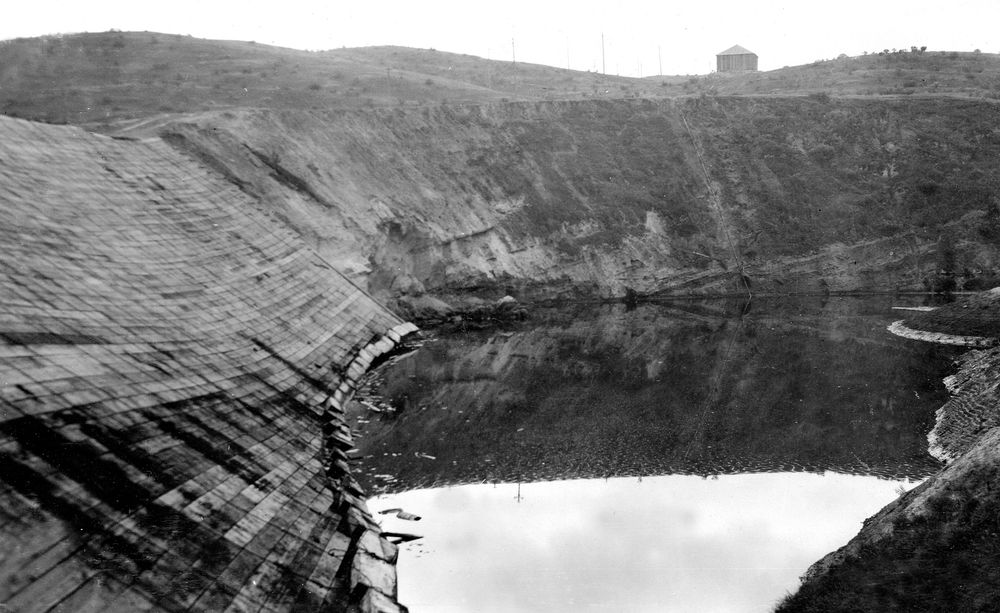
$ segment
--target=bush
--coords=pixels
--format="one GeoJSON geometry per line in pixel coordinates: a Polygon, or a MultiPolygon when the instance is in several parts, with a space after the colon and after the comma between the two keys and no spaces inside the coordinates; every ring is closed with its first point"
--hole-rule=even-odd
{"type": "Polygon", "coordinates": [[[823,163],[829,162],[835,155],[836,152],[833,146],[823,143],[821,143],[808,151],[809,156],[818,162],[823,163]]]}

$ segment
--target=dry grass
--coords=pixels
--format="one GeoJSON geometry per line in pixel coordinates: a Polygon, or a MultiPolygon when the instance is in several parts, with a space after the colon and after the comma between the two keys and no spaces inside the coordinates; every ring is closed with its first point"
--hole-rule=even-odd
{"type": "Polygon", "coordinates": [[[380,106],[397,107],[527,100],[565,99],[654,98],[706,94],[771,95],[939,95],[1000,98],[1000,58],[991,54],[926,52],[845,58],[767,72],[725,75],[625,78],[531,64],[491,60],[445,52],[397,47],[376,47],[310,52],[237,41],[220,41],[146,32],[107,32],[0,41],[0,112],[41,121],[113,126],[115,122],[166,113],[182,113],[231,108],[329,109],[380,106]]]}

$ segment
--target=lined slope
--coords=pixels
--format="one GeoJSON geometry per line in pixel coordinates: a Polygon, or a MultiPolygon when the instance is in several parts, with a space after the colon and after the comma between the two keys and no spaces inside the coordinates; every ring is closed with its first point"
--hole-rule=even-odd
{"type": "Polygon", "coordinates": [[[66,128],[0,118],[0,391],[0,602],[16,611],[251,610],[346,607],[350,597],[370,610],[377,601],[394,611],[394,548],[381,539],[345,466],[343,450],[352,443],[336,409],[373,354],[362,348],[391,330],[412,330],[333,270],[296,236],[256,207],[256,202],[160,141],[126,142],[66,128]]]}

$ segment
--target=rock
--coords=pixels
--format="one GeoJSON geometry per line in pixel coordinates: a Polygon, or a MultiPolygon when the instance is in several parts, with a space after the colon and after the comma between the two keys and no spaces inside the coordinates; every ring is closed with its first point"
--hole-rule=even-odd
{"type": "Polygon", "coordinates": [[[493,305],[493,309],[496,313],[501,314],[509,313],[518,309],[519,305],[516,299],[508,295],[507,295],[500,299],[493,305]]]}
{"type": "Polygon", "coordinates": [[[441,300],[425,294],[420,296],[402,296],[396,301],[399,309],[405,317],[413,319],[437,319],[445,317],[452,313],[453,309],[449,304],[441,300]]]}

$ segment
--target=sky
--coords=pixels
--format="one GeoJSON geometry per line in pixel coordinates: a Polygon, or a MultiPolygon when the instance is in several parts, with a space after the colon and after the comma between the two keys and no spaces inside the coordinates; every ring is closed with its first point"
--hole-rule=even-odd
{"type": "Polygon", "coordinates": [[[707,74],[715,68],[715,54],[738,43],[758,54],[761,71],[870,51],[926,45],[930,50],[1000,52],[1000,3],[995,0],[915,0],[808,2],[661,0],[576,1],[506,0],[499,2],[471,2],[467,0],[397,1],[277,0],[137,2],[133,0],[34,0],[7,7],[0,23],[0,39],[62,33],[106,31],[110,29],[165,32],[205,38],[243,40],[309,50],[389,44],[470,54],[489,58],[537,63],[582,70],[602,71],[602,34],[605,72],[633,77],[660,74],[707,74]]]}

